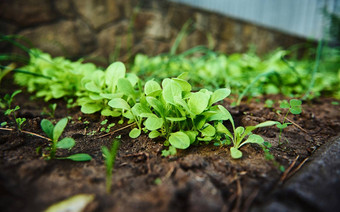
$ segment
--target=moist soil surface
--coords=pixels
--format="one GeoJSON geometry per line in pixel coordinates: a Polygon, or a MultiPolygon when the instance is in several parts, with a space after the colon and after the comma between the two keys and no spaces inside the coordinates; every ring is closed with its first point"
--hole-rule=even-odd
{"type": "MultiPolygon", "coordinates": [[[[32,100],[26,91],[16,96],[12,105],[21,107],[17,113],[17,117],[27,118],[22,130],[45,136],[40,126],[41,120],[45,118],[55,122],[68,115],[70,119],[62,137],[73,137],[76,141],[76,146],[71,150],[57,150],[57,156],[61,157],[77,153],[88,153],[94,158],[88,162],[75,162],[68,160],[45,160],[42,155],[49,142],[45,139],[16,130],[13,118],[4,115],[4,108],[0,112],[0,122],[8,122],[6,129],[0,130],[0,211],[41,211],[56,203],[78,194],[94,194],[94,200],[86,206],[86,211],[247,211],[267,201],[273,191],[283,186],[288,179],[300,171],[306,162],[320,146],[339,136],[340,128],[340,120],[339,105],[334,104],[334,99],[324,98],[303,102],[303,112],[299,115],[289,115],[288,119],[293,123],[283,130],[281,142],[279,145],[279,129],[274,126],[258,129],[255,133],[260,135],[268,142],[272,144],[270,150],[276,161],[266,160],[262,148],[256,145],[249,144],[242,147],[243,157],[237,160],[230,158],[230,146],[215,146],[211,143],[193,146],[185,150],[179,150],[175,156],[161,157],[161,151],[166,148],[162,144],[162,139],[151,140],[145,134],[133,140],[128,135],[131,128],[126,123],[118,124],[119,120],[109,118],[107,124],[116,123],[111,129],[112,135],[101,131],[103,118],[99,114],[87,115],[81,113],[79,107],[67,108],[64,101],[44,102],[38,99],[32,100]],[[105,185],[105,165],[101,149],[102,145],[110,147],[113,139],[121,134],[121,144],[117,155],[113,173],[111,193],[107,195],[105,185]],[[41,114],[52,103],[58,103],[54,118],[41,114]],[[278,164],[285,167],[285,172],[279,171],[278,164]],[[41,147],[42,152],[35,151],[41,147]]],[[[283,116],[277,114],[276,110],[280,110],[278,101],[286,98],[278,95],[272,95],[245,101],[239,107],[230,107],[231,100],[227,99],[221,102],[231,113],[237,126],[247,126],[270,120],[283,121],[283,116]],[[267,108],[264,103],[267,98],[276,102],[272,108],[267,108]]],[[[7,93],[11,93],[17,88],[10,84],[1,88],[1,98],[7,93]]],[[[226,121],[225,126],[230,127],[226,121]]]]}

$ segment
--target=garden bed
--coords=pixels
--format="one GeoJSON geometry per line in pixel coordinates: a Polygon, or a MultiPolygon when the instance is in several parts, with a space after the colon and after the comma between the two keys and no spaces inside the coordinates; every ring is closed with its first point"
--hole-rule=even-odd
{"type": "MultiPolygon", "coordinates": [[[[258,129],[256,133],[272,144],[271,151],[277,162],[286,168],[282,173],[274,162],[265,159],[262,148],[256,145],[246,145],[242,147],[243,157],[236,160],[231,158],[229,150],[230,146],[215,146],[211,143],[206,145],[194,145],[185,150],[177,150],[176,156],[162,157],[163,143],[161,139],[150,139],[144,134],[135,139],[129,137],[130,128],[127,123],[118,124],[119,119],[103,117],[98,114],[87,115],[80,112],[79,107],[68,109],[65,102],[54,100],[57,105],[54,118],[41,114],[44,108],[48,108],[48,104],[40,100],[29,100],[30,94],[23,92],[15,97],[13,104],[21,107],[16,116],[28,119],[22,130],[44,135],[40,125],[41,120],[45,118],[57,121],[69,115],[69,122],[62,136],[73,137],[77,142],[71,153],[88,153],[93,159],[88,162],[75,162],[67,160],[45,160],[36,151],[38,147],[46,147],[48,143],[45,139],[16,131],[0,130],[0,197],[0,211],[41,211],[58,202],[81,193],[94,195],[94,200],[86,206],[86,211],[245,211],[267,201],[274,190],[280,187],[292,176],[296,174],[320,146],[339,136],[340,128],[339,105],[335,104],[336,100],[328,98],[321,98],[303,103],[301,115],[288,115],[289,120],[294,123],[283,130],[282,145],[278,143],[280,130],[274,126],[258,129]],[[121,144],[117,155],[113,173],[111,194],[106,194],[105,181],[105,166],[101,146],[111,146],[112,139],[121,134],[121,144]],[[100,123],[107,118],[109,123],[117,123],[110,131],[117,133],[107,135],[99,130],[104,126],[100,123]]],[[[237,126],[255,125],[268,120],[282,121],[283,117],[275,112],[280,108],[277,102],[286,98],[279,95],[254,98],[235,107],[230,107],[231,101],[227,99],[220,103],[231,112],[237,126]],[[270,109],[264,103],[268,98],[276,102],[270,109]]],[[[9,82],[1,88],[1,95],[15,91],[16,87],[9,82]]],[[[65,156],[71,154],[66,150],[58,151],[57,156],[65,156]]],[[[3,115],[2,109],[0,121],[14,121],[3,115]]]]}

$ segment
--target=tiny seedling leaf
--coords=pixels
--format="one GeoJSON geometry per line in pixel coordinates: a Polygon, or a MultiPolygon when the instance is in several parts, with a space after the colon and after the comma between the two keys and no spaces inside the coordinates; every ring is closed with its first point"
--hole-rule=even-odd
{"type": "Polygon", "coordinates": [[[63,132],[67,124],[68,120],[67,118],[64,118],[60,120],[55,126],[53,130],[53,139],[54,141],[58,141],[59,138],[63,132]]]}
{"type": "Polygon", "coordinates": [[[89,161],[93,158],[91,156],[85,153],[80,153],[78,154],[74,154],[64,158],[57,158],[60,159],[68,159],[74,161],[89,161]]]}
{"type": "Polygon", "coordinates": [[[245,144],[250,143],[257,144],[261,146],[263,145],[264,141],[264,140],[260,135],[252,134],[251,134],[246,141],[243,142],[240,146],[240,147],[244,145],[245,144]]]}
{"type": "Polygon", "coordinates": [[[41,127],[42,129],[50,139],[53,139],[53,132],[54,126],[51,121],[47,120],[48,119],[43,119],[41,122],[41,127]]]}
{"type": "Polygon", "coordinates": [[[290,106],[292,107],[297,106],[301,106],[302,102],[301,100],[293,99],[291,99],[290,102],[290,106]]]}
{"type": "Polygon", "coordinates": [[[280,103],[280,108],[285,109],[286,108],[290,108],[290,104],[285,100],[280,103]]]}
{"type": "Polygon", "coordinates": [[[65,138],[64,138],[57,143],[56,146],[57,148],[64,149],[71,149],[75,144],[75,140],[73,138],[67,137],[65,138]]]}
{"type": "Polygon", "coordinates": [[[156,131],[151,131],[149,134],[149,138],[153,139],[154,138],[158,137],[162,134],[161,133],[155,130],[156,131]]]}

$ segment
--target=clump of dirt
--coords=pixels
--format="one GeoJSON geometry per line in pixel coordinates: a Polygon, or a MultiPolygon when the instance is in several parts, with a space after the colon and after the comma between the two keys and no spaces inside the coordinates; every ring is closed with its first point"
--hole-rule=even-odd
{"type": "MultiPolygon", "coordinates": [[[[63,101],[54,101],[58,104],[54,119],[41,113],[49,104],[38,100],[27,101],[30,95],[24,92],[17,96],[13,104],[21,107],[16,116],[28,119],[22,130],[44,135],[39,125],[42,119],[47,118],[55,122],[64,117],[69,116],[70,120],[63,135],[74,138],[78,144],[70,151],[58,151],[58,157],[81,152],[90,154],[94,159],[89,162],[74,162],[66,160],[57,160],[45,161],[36,150],[48,146],[47,141],[39,137],[14,130],[0,130],[0,211],[40,211],[57,202],[80,193],[95,194],[95,200],[87,206],[86,211],[229,211],[247,211],[251,206],[265,201],[271,191],[299,170],[308,157],[312,155],[316,149],[333,137],[339,136],[340,128],[339,106],[332,104],[333,99],[323,98],[304,103],[302,115],[288,115],[289,120],[293,123],[283,131],[281,145],[278,141],[279,130],[276,126],[258,129],[256,133],[272,144],[271,152],[279,163],[289,171],[282,173],[272,162],[265,159],[262,148],[256,145],[246,145],[242,147],[243,157],[237,161],[231,158],[229,150],[230,146],[216,146],[209,144],[193,146],[186,150],[180,150],[176,156],[165,158],[160,155],[164,148],[161,140],[151,140],[145,134],[133,140],[128,135],[130,128],[125,124],[120,125],[117,119],[109,119],[108,123],[117,123],[111,130],[117,133],[104,136],[106,132],[101,132],[101,122],[105,118],[98,115],[84,115],[76,108],[68,109],[63,101]],[[105,167],[101,150],[101,146],[110,146],[113,138],[121,134],[121,145],[116,160],[112,182],[112,194],[105,193],[105,167]]],[[[230,99],[223,102],[233,116],[237,125],[247,126],[254,125],[267,120],[276,120],[280,121],[284,118],[275,112],[280,108],[277,103],[271,108],[264,107],[264,101],[269,98],[275,101],[285,99],[281,96],[267,96],[241,104],[239,107],[230,108],[230,99]]],[[[14,128],[13,119],[3,115],[5,110],[1,110],[0,123],[7,120],[9,128],[14,128]]],[[[1,91],[1,96],[14,91],[14,89],[1,91]]]]}

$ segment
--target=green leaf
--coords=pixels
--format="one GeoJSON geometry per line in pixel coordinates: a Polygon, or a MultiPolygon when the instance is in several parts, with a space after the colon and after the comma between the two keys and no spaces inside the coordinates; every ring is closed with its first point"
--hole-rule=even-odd
{"type": "Polygon", "coordinates": [[[251,134],[246,141],[243,142],[240,146],[240,147],[248,143],[252,143],[257,144],[261,146],[263,145],[264,141],[264,139],[260,136],[255,134],[251,134]]]}
{"type": "Polygon", "coordinates": [[[301,106],[293,106],[290,108],[290,112],[295,115],[297,115],[301,113],[302,111],[301,106]]]}
{"type": "Polygon", "coordinates": [[[302,102],[301,100],[293,99],[291,99],[290,102],[290,106],[294,107],[295,106],[301,106],[302,102]]]}
{"type": "Polygon", "coordinates": [[[102,105],[101,104],[93,103],[86,103],[82,105],[81,108],[81,112],[85,114],[92,114],[102,109],[102,105]]]}
{"type": "Polygon", "coordinates": [[[189,92],[191,91],[192,87],[186,80],[177,78],[173,78],[175,79],[171,79],[173,80],[181,86],[182,90],[182,91],[189,92]]]}
{"type": "Polygon", "coordinates": [[[197,93],[192,93],[188,102],[188,106],[190,110],[191,111],[196,115],[200,114],[207,108],[209,101],[210,97],[208,94],[201,92],[195,92],[197,93]]]}
{"type": "Polygon", "coordinates": [[[279,123],[280,122],[274,121],[266,121],[264,122],[263,122],[255,126],[256,128],[265,127],[272,126],[279,123]]]}
{"type": "Polygon", "coordinates": [[[149,138],[153,139],[154,138],[158,137],[162,134],[161,133],[155,130],[156,131],[151,131],[149,134],[149,138]]]}
{"type": "Polygon", "coordinates": [[[196,131],[184,131],[184,133],[188,136],[190,140],[190,144],[193,144],[196,140],[196,136],[197,138],[198,132],[196,131]]]}
{"type": "Polygon", "coordinates": [[[215,91],[212,95],[210,99],[209,105],[211,105],[215,103],[224,99],[230,95],[231,91],[230,89],[226,88],[221,88],[223,89],[219,89],[215,91]]]}
{"type": "Polygon", "coordinates": [[[144,122],[145,127],[149,130],[151,131],[156,130],[162,127],[163,123],[163,119],[159,118],[156,116],[152,117],[148,117],[144,122]]]}
{"type": "Polygon", "coordinates": [[[54,125],[49,120],[45,119],[44,118],[41,122],[41,127],[42,129],[50,139],[53,139],[53,133],[54,125]]]}
{"type": "Polygon", "coordinates": [[[97,93],[100,93],[101,92],[101,88],[96,85],[93,81],[91,81],[85,84],[85,88],[90,91],[97,93]]]}
{"type": "Polygon", "coordinates": [[[122,92],[124,94],[129,97],[131,96],[133,97],[135,96],[135,92],[133,87],[128,79],[124,78],[122,78],[118,80],[118,84],[117,85],[118,91],[122,92]]]}
{"type": "Polygon", "coordinates": [[[233,135],[231,133],[221,122],[218,122],[216,128],[217,132],[226,134],[229,138],[233,139],[233,135]]]}
{"type": "Polygon", "coordinates": [[[210,137],[215,135],[216,131],[216,130],[213,126],[209,124],[205,124],[204,128],[200,130],[203,136],[210,136],[210,137]]]}
{"type": "Polygon", "coordinates": [[[153,97],[146,97],[147,103],[152,107],[162,116],[164,116],[164,111],[165,111],[162,103],[157,99],[153,97]]]}
{"type": "Polygon", "coordinates": [[[53,130],[53,141],[58,141],[59,138],[63,132],[65,127],[66,127],[68,120],[67,118],[64,118],[60,120],[55,126],[53,130]]]}
{"type": "Polygon", "coordinates": [[[277,128],[282,129],[286,128],[288,125],[289,124],[291,123],[283,123],[285,124],[278,123],[276,126],[277,128]]]}
{"type": "Polygon", "coordinates": [[[175,105],[175,101],[174,99],[175,97],[182,98],[182,90],[180,85],[174,81],[169,79],[164,79],[162,83],[163,87],[163,91],[162,92],[164,100],[168,103],[175,105]]]}
{"type": "Polygon", "coordinates": [[[280,104],[280,108],[284,109],[289,108],[290,108],[290,104],[285,100],[283,100],[280,104]]]}
{"type": "Polygon", "coordinates": [[[132,109],[131,108],[127,102],[123,99],[119,98],[117,98],[110,100],[108,103],[108,105],[112,107],[113,108],[128,110],[132,109]]]}
{"type": "Polygon", "coordinates": [[[170,134],[169,141],[171,145],[178,149],[185,149],[189,147],[190,145],[190,139],[188,135],[186,133],[182,132],[175,132],[170,134]]]}
{"type": "Polygon", "coordinates": [[[132,138],[138,138],[136,137],[140,136],[141,132],[141,130],[137,128],[134,128],[130,131],[129,136],[132,138]]]}
{"type": "Polygon", "coordinates": [[[64,158],[59,158],[62,159],[68,159],[74,161],[79,161],[77,162],[84,161],[88,161],[92,160],[92,157],[89,155],[84,153],[80,153],[78,154],[74,154],[64,158]]]}
{"type": "Polygon", "coordinates": [[[112,93],[115,93],[116,87],[119,79],[123,78],[125,77],[126,69],[123,63],[121,62],[115,62],[112,64],[106,69],[105,74],[105,82],[107,86],[108,86],[112,93]]]}
{"type": "Polygon", "coordinates": [[[71,149],[75,144],[75,140],[73,138],[67,137],[65,138],[64,138],[57,143],[56,147],[62,149],[71,149]]]}
{"type": "Polygon", "coordinates": [[[242,152],[236,148],[235,147],[231,147],[230,149],[231,157],[234,159],[238,159],[242,157],[242,152]]]}
{"type": "Polygon", "coordinates": [[[171,122],[183,121],[187,119],[186,117],[166,117],[166,120],[173,121],[171,122]]]}
{"type": "Polygon", "coordinates": [[[144,91],[147,96],[155,96],[155,94],[159,93],[160,90],[161,92],[161,87],[158,83],[153,80],[148,80],[150,81],[147,81],[144,87],[144,91]]]}
{"type": "Polygon", "coordinates": [[[151,113],[150,109],[147,106],[140,103],[136,103],[132,108],[133,109],[131,109],[134,115],[139,116],[142,114],[144,114],[151,113]]]}
{"type": "Polygon", "coordinates": [[[121,112],[109,109],[110,108],[105,108],[101,111],[101,115],[103,116],[107,116],[118,117],[122,115],[121,112]]]}

